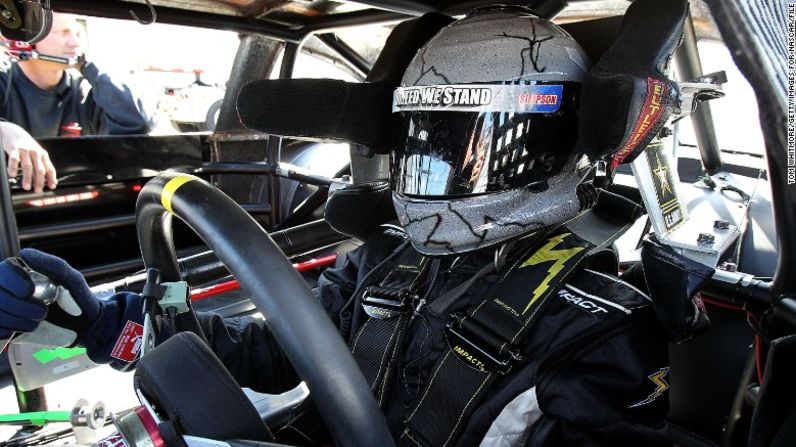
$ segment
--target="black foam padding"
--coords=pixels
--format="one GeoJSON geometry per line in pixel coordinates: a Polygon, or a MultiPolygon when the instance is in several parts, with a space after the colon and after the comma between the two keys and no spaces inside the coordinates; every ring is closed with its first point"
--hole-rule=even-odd
{"type": "Polygon", "coordinates": [[[623,155],[619,161],[631,162],[656,135],[670,115],[677,99],[677,85],[662,72],[682,38],[683,25],[688,13],[688,0],[635,0],[628,9],[622,21],[622,28],[615,42],[603,55],[593,69],[583,88],[579,128],[579,148],[593,159],[613,155],[621,150],[623,155]],[[641,139],[631,138],[637,131],[650,96],[648,90],[654,82],[660,83],[668,89],[660,100],[662,111],[647,127],[641,139]]]}
{"type": "Polygon", "coordinates": [[[567,224],[570,229],[581,237],[597,245],[609,246],[630,228],[633,224],[643,213],[642,209],[635,203],[628,199],[608,191],[600,191],[599,197],[594,207],[567,224]]]}
{"type": "Polygon", "coordinates": [[[602,57],[615,42],[621,29],[623,16],[610,17],[562,24],[561,28],[571,35],[585,51],[591,61],[599,61],[602,57]]]}
{"type": "Polygon", "coordinates": [[[341,140],[366,145],[378,152],[387,153],[393,121],[391,112],[392,92],[398,86],[406,68],[418,50],[444,26],[453,21],[450,17],[436,13],[430,13],[419,18],[400,23],[390,34],[383,49],[364,83],[349,83],[341,81],[321,79],[292,79],[260,80],[249,83],[240,90],[237,103],[239,116],[246,127],[270,134],[318,140],[341,140]]]}
{"type": "Polygon", "coordinates": [[[622,147],[622,143],[630,131],[628,127],[633,125],[640,112],[641,107],[646,95],[646,82],[635,79],[631,76],[623,76],[619,75],[608,77],[593,74],[590,79],[586,82],[582,91],[581,108],[581,114],[579,124],[579,147],[589,156],[594,159],[604,155],[612,154],[622,147]]]}
{"type": "Polygon", "coordinates": [[[415,19],[403,22],[395,27],[386,40],[384,46],[366,79],[366,82],[386,82],[394,87],[398,86],[407,67],[419,49],[444,27],[454,21],[451,17],[438,13],[429,13],[415,19]]]}
{"type": "Polygon", "coordinates": [[[173,336],[143,357],[138,363],[134,378],[135,387],[140,389],[150,402],[177,427],[182,434],[203,437],[217,440],[244,439],[259,441],[269,441],[273,439],[271,433],[237,383],[219,360],[197,335],[189,332],[182,332],[173,336]]]}
{"type": "Polygon", "coordinates": [[[270,134],[319,140],[340,140],[369,145],[374,144],[381,139],[389,117],[384,111],[390,111],[392,90],[384,83],[348,83],[343,81],[326,79],[275,79],[254,81],[245,85],[238,96],[238,112],[242,122],[249,128],[270,134]]]}
{"type": "Polygon", "coordinates": [[[392,201],[392,193],[388,182],[374,182],[348,186],[334,192],[327,201],[324,218],[330,226],[339,232],[356,238],[363,241],[367,240],[383,223],[397,219],[392,201]]]}
{"type": "Polygon", "coordinates": [[[643,207],[637,202],[629,198],[610,191],[601,191],[597,204],[595,206],[595,210],[599,213],[604,215],[609,219],[617,220],[629,223],[633,223],[645,213],[643,207]]]}
{"type": "Polygon", "coordinates": [[[622,21],[622,28],[616,41],[595,66],[595,72],[622,72],[641,75],[652,74],[662,75],[657,65],[669,57],[682,39],[683,25],[688,13],[688,0],[636,0],[629,7],[622,21]]]}

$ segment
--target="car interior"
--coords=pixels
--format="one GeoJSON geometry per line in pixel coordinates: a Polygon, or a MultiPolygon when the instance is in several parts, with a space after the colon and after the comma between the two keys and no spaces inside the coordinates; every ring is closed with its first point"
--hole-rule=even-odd
{"type": "MultiPolygon", "coordinates": [[[[451,0],[139,0],[0,0],[0,8],[25,10],[24,41],[40,35],[48,10],[115,19],[239,32],[239,44],[213,130],[169,135],[92,136],[40,139],[59,171],[59,188],[41,193],[26,192],[0,169],[0,254],[7,259],[26,246],[63,257],[82,272],[100,297],[122,290],[145,291],[154,282],[187,282],[192,309],[230,316],[262,314],[303,380],[301,387],[282,395],[263,395],[239,388],[199,338],[186,335],[144,352],[135,373],[134,386],[143,408],[160,423],[172,421],[183,435],[182,446],[273,446],[271,435],[311,396],[337,445],[392,445],[385,422],[348,349],[312,295],[320,273],[396,219],[388,180],[392,93],[417,50],[452,19],[494,2],[451,0]],[[349,73],[354,81],[294,78],[295,60],[303,53],[324,60],[349,73]],[[356,31],[371,32],[376,27],[387,29],[375,50],[345,40],[356,31]],[[187,174],[203,180],[183,186],[166,208],[160,199],[171,182],[187,174]],[[202,390],[202,406],[219,409],[211,414],[196,406],[196,390],[202,390]],[[185,379],[184,371],[208,372],[185,379]]],[[[675,446],[793,445],[796,421],[790,374],[795,371],[792,337],[796,323],[796,281],[793,268],[796,191],[788,180],[782,48],[777,39],[784,21],[776,5],[742,1],[509,0],[498,3],[524,6],[563,27],[585,50],[592,61],[594,81],[581,99],[580,138],[594,153],[621,147],[648,105],[647,85],[666,85],[679,91],[681,102],[653,120],[645,139],[634,143],[646,151],[629,164],[598,166],[603,176],[586,226],[615,225],[619,215],[631,216],[620,237],[611,241],[620,258],[617,275],[638,263],[643,240],[650,235],[685,256],[717,270],[698,292],[711,321],[708,329],[670,346],[669,427],[675,446]],[[734,146],[722,132],[759,133],[758,147],[734,146]],[[728,64],[713,73],[704,70],[711,45],[720,46],[728,64]],[[660,53],[674,50],[671,78],[656,77],[660,53]],[[740,81],[754,94],[750,103],[729,103],[740,81]],[[751,119],[728,124],[718,119],[741,107],[751,119]]],[[[47,369],[34,367],[31,357],[40,350],[12,343],[2,358],[0,376],[16,388],[20,413],[47,410],[46,391],[53,382],[94,367],[84,355],[56,357],[47,369]]],[[[1,447],[42,445],[82,434],[74,423],[46,433],[46,424],[23,424],[1,447]]],[[[145,436],[132,440],[122,412],[113,420],[129,447],[146,444],[145,436]]],[[[21,36],[2,21],[0,29],[8,39],[21,36]]],[[[186,315],[186,333],[200,333],[186,315]]]]}

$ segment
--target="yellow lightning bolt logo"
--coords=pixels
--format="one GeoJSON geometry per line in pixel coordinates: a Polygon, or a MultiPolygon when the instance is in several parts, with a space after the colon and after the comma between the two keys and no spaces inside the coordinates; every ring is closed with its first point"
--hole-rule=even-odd
{"type": "Polygon", "coordinates": [[[647,378],[655,384],[656,388],[648,397],[634,404],[627,407],[628,408],[632,408],[648,404],[652,402],[665,392],[669,387],[666,377],[669,372],[669,367],[665,367],[647,377],[647,378]]]}
{"type": "Polygon", "coordinates": [[[584,247],[574,247],[569,249],[555,250],[553,249],[572,233],[565,233],[549,238],[549,242],[545,245],[519,266],[520,268],[537,265],[545,262],[556,261],[548,270],[548,274],[540,284],[534,291],[531,299],[525,308],[522,313],[525,314],[537,300],[549,287],[550,282],[564,267],[566,262],[578,253],[584,249],[584,247]]]}

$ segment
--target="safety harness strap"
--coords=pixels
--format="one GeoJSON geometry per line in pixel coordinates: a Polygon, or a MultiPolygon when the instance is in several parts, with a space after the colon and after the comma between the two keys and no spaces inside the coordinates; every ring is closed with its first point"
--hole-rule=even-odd
{"type": "Polygon", "coordinates": [[[365,287],[361,301],[363,308],[369,318],[355,334],[351,348],[353,354],[376,397],[378,403],[381,407],[386,393],[386,385],[390,383],[389,376],[399,356],[396,351],[400,346],[403,335],[412,315],[414,303],[419,300],[417,293],[429,263],[427,258],[407,246],[396,258],[394,269],[376,285],[365,287]]]}
{"type": "Polygon", "coordinates": [[[595,245],[581,238],[562,226],[522,253],[490,289],[487,299],[462,314],[454,314],[447,325],[448,346],[435,366],[420,399],[408,417],[401,440],[421,446],[447,446],[455,442],[469,416],[498,376],[507,374],[515,364],[522,359],[520,347],[524,337],[536,320],[547,299],[578,270],[595,245]],[[529,289],[528,295],[517,294],[516,290],[529,289]]]}

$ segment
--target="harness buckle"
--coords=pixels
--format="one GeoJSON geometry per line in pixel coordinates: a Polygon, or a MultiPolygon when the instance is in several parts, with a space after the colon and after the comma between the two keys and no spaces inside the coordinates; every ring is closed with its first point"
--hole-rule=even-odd
{"type": "Polygon", "coordinates": [[[376,319],[382,319],[391,318],[412,310],[411,304],[414,298],[411,292],[405,289],[398,289],[374,286],[370,286],[365,289],[362,302],[363,308],[367,315],[376,319]]]}
{"type": "Polygon", "coordinates": [[[505,375],[509,373],[516,362],[521,361],[523,357],[519,349],[511,345],[473,318],[458,313],[452,315],[451,319],[446,326],[447,337],[451,350],[467,365],[477,370],[505,375]]]}

